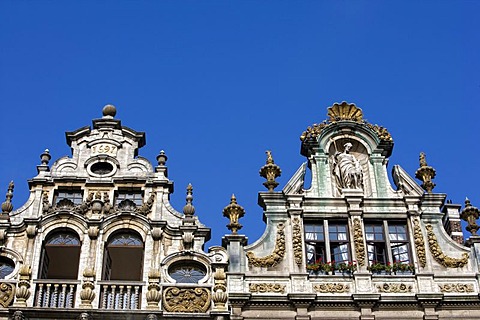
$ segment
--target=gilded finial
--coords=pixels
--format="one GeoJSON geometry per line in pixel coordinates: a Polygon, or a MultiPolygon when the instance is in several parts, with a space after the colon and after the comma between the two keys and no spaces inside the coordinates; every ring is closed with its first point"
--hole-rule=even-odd
{"type": "Polygon", "coordinates": [[[189,183],[186,189],[187,190],[186,203],[186,204],[183,209],[183,212],[186,217],[192,217],[195,212],[195,208],[192,204],[193,200],[193,186],[190,184],[189,183]]]}
{"type": "Polygon", "coordinates": [[[269,190],[269,192],[273,192],[276,187],[277,187],[279,183],[274,179],[280,176],[281,176],[281,170],[279,166],[275,164],[270,150],[266,151],[267,156],[266,165],[263,166],[260,170],[259,174],[266,179],[268,180],[262,184],[269,190]]]}
{"type": "Polygon", "coordinates": [[[11,200],[13,197],[14,183],[15,182],[11,181],[8,186],[8,190],[6,194],[6,198],[5,202],[3,202],[1,206],[2,212],[2,214],[9,214],[13,209],[13,203],[12,205],[11,200]]]}
{"type": "Polygon", "coordinates": [[[431,181],[435,177],[436,173],[435,169],[427,164],[426,160],[426,156],[424,152],[421,152],[420,155],[419,160],[420,166],[418,170],[417,170],[415,174],[416,178],[422,181],[422,188],[429,193],[432,193],[432,191],[436,184],[431,181]]]}
{"type": "Polygon", "coordinates": [[[477,236],[477,231],[480,227],[479,225],[477,225],[476,221],[479,217],[479,209],[471,205],[470,199],[466,198],[465,203],[465,207],[462,211],[461,214],[461,218],[468,223],[467,227],[466,228],[473,236],[477,236]]]}
{"type": "Polygon", "coordinates": [[[230,222],[227,226],[228,229],[232,231],[232,234],[237,234],[237,231],[241,229],[243,227],[242,226],[239,222],[239,218],[243,217],[245,213],[245,211],[243,207],[237,204],[237,202],[236,198],[234,194],[232,194],[230,204],[223,209],[223,215],[228,218],[229,218],[230,222]]]}

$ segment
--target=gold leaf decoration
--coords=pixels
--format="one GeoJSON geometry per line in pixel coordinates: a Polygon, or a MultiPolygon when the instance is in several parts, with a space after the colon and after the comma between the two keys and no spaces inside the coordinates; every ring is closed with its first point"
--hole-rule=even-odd
{"type": "Polygon", "coordinates": [[[363,118],[363,111],[354,104],[350,104],[344,101],[341,104],[335,103],[330,107],[328,109],[329,122],[335,122],[343,120],[348,120],[357,122],[361,122],[363,118]]]}
{"type": "Polygon", "coordinates": [[[0,286],[0,303],[4,308],[8,308],[8,307],[11,303],[13,301],[14,295],[15,287],[13,284],[7,283],[1,283],[0,286]]]}
{"type": "Polygon", "coordinates": [[[418,260],[421,266],[421,267],[425,267],[426,263],[426,252],[425,248],[424,239],[420,225],[420,222],[418,218],[413,220],[414,226],[414,241],[418,260]]]}
{"type": "Polygon", "coordinates": [[[169,312],[192,313],[203,313],[207,312],[210,306],[211,295],[209,290],[205,288],[189,288],[167,287],[163,293],[163,304],[165,311],[169,312]]]}
{"type": "Polygon", "coordinates": [[[360,223],[360,219],[354,219],[354,236],[355,252],[358,264],[361,266],[365,266],[365,247],[363,239],[363,233],[362,228],[360,223]]]}
{"type": "Polygon", "coordinates": [[[384,283],[381,285],[377,285],[377,288],[379,292],[388,293],[407,293],[412,292],[412,287],[411,285],[407,285],[403,283],[384,283]]]}
{"type": "Polygon", "coordinates": [[[272,283],[251,283],[250,285],[249,283],[249,288],[250,292],[255,293],[265,293],[269,292],[278,293],[285,293],[285,285],[278,284],[272,283]]]}
{"type": "Polygon", "coordinates": [[[321,283],[323,284],[314,285],[313,287],[316,292],[323,293],[345,293],[350,292],[350,287],[348,284],[334,283],[321,283]]]}
{"type": "Polygon", "coordinates": [[[428,240],[430,251],[435,260],[440,264],[448,268],[452,268],[461,267],[465,266],[468,262],[469,256],[467,253],[463,253],[461,258],[453,258],[445,255],[439,245],[431,224],[426,225],[428,240]]]}
{"type": "Polygon", "coordinates": [[[277,227],[277,234],[275,248],[273,252],[269,255],[264,257],[255,257],[255,254],[251,251],[247,252],[246,254],[250,265],[256,267],[271,267],[275,266],[280,263],[283,259],[285,255],[285,241],[284,224],[280,223],[277,227]]]}
{"type": "Polygon", "coordinates": [[[450,283],[448,284],[439,284],[440,291],[443,292],[450,293],[454,292],[459,293],[469,293],[474,292],[474,288],[473,284],[464,284],[460,283],[454,284],[455,283],[450,283]]]}
{"type": "Polygon", "coordinates": [[[299,218],[294,218],[293,221],[293,231],[292,240],[293,244],[294,256],[295,261],[298,266],[301,266],[302,262],[302,244],[301,231],[300,222],[299,218]]]}

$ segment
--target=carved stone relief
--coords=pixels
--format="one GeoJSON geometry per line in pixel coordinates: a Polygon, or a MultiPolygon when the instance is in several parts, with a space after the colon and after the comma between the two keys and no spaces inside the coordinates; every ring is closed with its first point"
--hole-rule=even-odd
{"type": "Polygon", "coordinates": [[[6,308],[10,305],[13,300],[15,291],[15,287],[13,284],[7,283],[1,283],[0,286],[0,305],[1,305],[5,308],[6,308]]]}
{"type": "Polygon", "coordinates": [[[269,292],[278,293],[285,293],[285,285],[272,283],[250,283],[249,286],[249,291],[253,293],[265,293],[269,292]]]}
{"type": "Polygon", "coordinates": [[[325,283],[321,284],[318,284],[313,286],[314,291],[321,293],[346,293],[350,292],[350,288],[349,284],[335,283],[325,283]]]}
{"type": "Polygon", "coordinates": [[[377,285],[377,289],[379,292],[388,293],[408,293],[412,292],[412,285],[408,285],[403,283],[384,283],[381,285],[377,285]]]}
{"type": "Polygon", "coordinates": [[[295,261],[298,266],[301,266],[302,262],[302,239],[301,234],[300,219],[296,217],[296,218],[293,219],[293,231],[292,240],[293,244],[294,256],[295,261]]]}
{"type": "Polygon", "coordinates": [[[354,222],[354,226],[353,230],[354,236],[355,252],[358,264],[361,266],[365,266],[365,247],[363,237],[363,233],[362,228],[360,223],[360,219],[354,219],[353,222],[354,222]]]}
{"type": "Polygon", "coordinates": [[[438,285],[440,289],[441,292],[450,293],[467,293],[474,292],[474,288],[473,284],[451,283],[447,283],[449,284],[440,284],[438,285]]]}
{"type": "Polygon", "coordinates": [[[210,306],[211,300],[211,295],[209,290],[205,288],[186,288],[168,287],[164,289],[163,296],[163,304],[165,311],[170,312],[196,312],[203,313],[207,312],[210,306]]]}
{"type": "Polygon", "coordinates": [[[448,268],[452,268],[461,267],[465,266],[468,262],[469,256],[467,253],[463,253],[461,258],[453,258],[445,255],[439,245],[431,224],[426,225],[428,240],[430,251],[435,260],[440,264],[448,268]]]}
{"type": "Polygon", "coordinates": [[[263,257],[255,257],[255,254],[251,251],[247,252],[247,257],[250,265],[257,267],[271,267],[275,266],[280,263],[283,259],[285,254],[285,241],[284,224],[280,223],[277,227],[277,233],[276,242],[274,250],[270,255],[263,257]]]}
{"type": "Polygon", "coordinates": [[[423,235],[422,232],[419,219],[418,218],[413,220],[414,228],[414,241],[418,260],[421,266],[421,267],[425,267],[426,263],[426,253],[423,235]]]}

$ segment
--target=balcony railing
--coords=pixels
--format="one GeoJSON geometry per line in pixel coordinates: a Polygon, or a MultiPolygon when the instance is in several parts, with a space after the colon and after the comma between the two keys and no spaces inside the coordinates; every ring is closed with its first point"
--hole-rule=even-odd
{"type": "Polygon", "coordinates": [[[140,309],[141,291],[143,283],[141,282],[129,282],[107,281],[109,282],[103,281],[99,283],[101,288],[100,303],[100,309],[132,310],[140,309]]]}
{"type": "Polygon", "coordinates": [[[35,307],[52,308],[73,308],[75,304],[75,295],[77,287],[78,281],[58,280],[37,280],[36,286],[35,307]]]}

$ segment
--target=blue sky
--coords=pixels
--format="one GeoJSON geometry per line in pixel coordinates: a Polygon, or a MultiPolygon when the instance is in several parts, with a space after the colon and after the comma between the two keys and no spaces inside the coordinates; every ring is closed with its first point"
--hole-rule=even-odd
{"type": "Polygon", "coordinates": [[[398,163],[413,176],[418,166],[418,154],[425,150],[428,163],[437,170],[436,192],[447,193],[453,202],[463,204],[466,195],[480,208],[479,170],[480,64],[480,1],[470,1],[0,1],[0,104],[3,133],[0,137],[0,197],[4,193],[10,180],[16,181],[14,205],[17,209],[27,200],[28,191],[27,180],[35,175],[40,153],[48,147],[54,160],[70,153],[63,133],[90,124],[92,119],[101,117],[101,108],[108,103],[114,104],[122,124],[147,134],[147,144],[139,153],[154,163],[159,150],[164,149],[168,155],[169,177],[176,183],[171,203],[180,211],[185,203],[185,186],[193,183],[196,214],[213,230],[210,245],[220,244],[221,236],[228,232],[222,210],[234,192],[247,213],[241,221],[250,243],[260,237],[264,229],[261,209],[257,204],[257,192],[265,190],[257,170],[265,163],[265,150],[270,149],[282,172],[279,190],[305,159],[300,154],[300,134],[310,125],[326,119],[327,107],[343,100],[358,104],[369,122],[387,127],[394,139],[395,145],[388,170],[398,163]]]}

